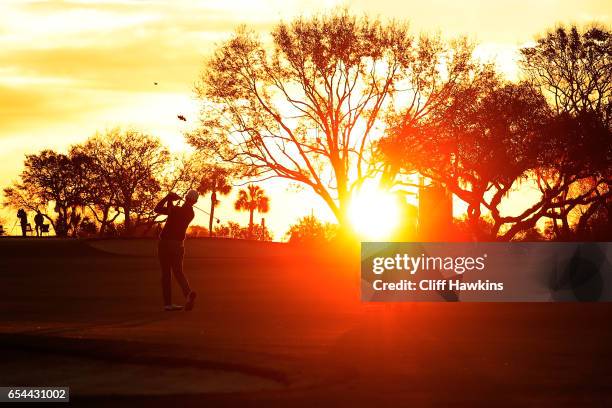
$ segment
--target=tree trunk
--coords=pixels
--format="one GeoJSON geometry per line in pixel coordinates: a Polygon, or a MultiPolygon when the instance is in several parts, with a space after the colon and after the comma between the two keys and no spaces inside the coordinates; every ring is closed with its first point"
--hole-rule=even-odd
{"type": "Polygon", "coordinates": [[[561,234],[559,228],[557,220],[557,218],[553,218],[552,220],[553,232],[554,236],[557,240],[560,239],[561,234]]]}
{"type": "Polygon", "coordinates": [[[59,208],[57,212],[58,212],[58,218],[56,224],[56,235],[60,237],[67,237],[68,233],[68,228],[67,209],[61,208],[59,208]]]}
{"type": "MultiPolygon", "coordinates": [[[[348,213],[350,202],[350,194],[345,190],[341,190],[339,186],[338,191],[338,197],[336,210],[330,205],[338,222],[339,226],[338,236],[351,237],[354,232],[348,213]]],[[[346,183],[343,184],[346,186],[346,183]]]]}
{"type": "Polygon", "coordinates": [[[131,231],[131,221],[130,217],[131,211],[131,207],[129,206],[125,206],[124,209],[125,218],[124,225],[125,229],[124,234],[128,237],[131,231]]]}
{"type": "Polygon", "coordinates": [[[108,217],[110,209],[110,207],[105,207],[103,211],[103,214],[99,231],[98,233],[99,237],[103,237],[105,232],[106,226],[107,220],[108,222],[108,217]]]}
{"type": "Polygon", "coordinates": [[[213,230],[214,212],[216,205],[216,193],[214,190],[211,194],[211,207],[209,217],[209,237],[213,237],[213,230]]]}
{"type": "Polygon", "coordinates": [[[253,237],[253,229],[254,211],[256,210],[252,209],[250,211],[249,228],[248,233],[249,231],[249,238],[252,239],[253,237]]]}

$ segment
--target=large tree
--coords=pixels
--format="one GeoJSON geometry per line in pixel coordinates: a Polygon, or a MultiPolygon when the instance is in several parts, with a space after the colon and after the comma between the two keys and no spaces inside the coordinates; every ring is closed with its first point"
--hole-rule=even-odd
{"type": "MultiPolygon", "coordinates": [[[[558,115],[549,136],[554,143],[551,150],[557,153],[556,157],[550,157],[547,163],[537,171],[538,185],[543,195],[563,204],[546,213],[553,223],[553,230],[558,238],[567,239],[573,232],[570,226],[570,216],[578,217],[577,228],[581,229],[589,223],[588,219],[603,209],[612,209],[612,135],[612,34],[607,28],[595,26],[583,30],[575,26],[568,27],[560,26],[535,39],[535,45],[521,49],[522,58],[520,62],[526,77],[545,94],[558,115]]],[[[606,217],[612,220],[612,211],[606,217]]]]}
{"type": "Polygon", "coordinates": [[[24,164],[24,169],[20,176],[20,180],[11,187],[4,189],[5,205],[17,208],[22,207],[35,211],[40,211],[51,224],[57,236],[66,236],[70,233],[75,235],[80,221],[85,203],[84,199],[87,188],[89,157],[83,154],[75,153],[68,155],[49,150],[45,150],[37,154],[27,155],[24,164]],[[47,209],[49,205],[53,205],[53,212],[49,213],[47,209]]]}
{"type": "Polygon", "coordinates": [[[98,134],[85,142],[81,148],[85,152],[94,160],[93,172],[101,184],[104,202],[98,201],[104,208],[115,207],[120,210],[124,218],[124,234],[129,235],[132,231],[133,215],[140,219],[148,216],[162,188],[160,184],[170,161],[170,154],[157,138],[134,130],[123,130],[116,128],[108,131],[104,134],[98,134]]]}
{"type": "MultiPolygon", "coordinates": [[[[406,91],[400,94],[400,100],[386,116],[386,137],[427,132],[436,127],[443,127],[450,117],[458,118],[462,111],[467,112],[473,110],[488,90],[499,87],[500,79],[492,64],[480,60],[474,57],[475,45],[464,38],[446,41],[439,37],[421,36],[418,41],[413,62],[402,84],[406,91]]],[[[410,153],[398,148],[396,152],[386,151],[387,157],[378,157],[378,162],[383,172],[382,183],[387,186],[400,185],[407,187],[415,187],[413,174],[400,165],[401,160],[389,160],[388,154],[402,155],[410,153]]],[[[448,163],[447,157],[437,157],[448,163]]],[[[412,146],[423,151],[422,146],[412,146]]],[[[429,159],[437,159],[434,155],[429,159]]]]}
{"type": "Polygon", "coordinates": [[[528,84],[510,84],[488,76],[459,91],[446,107],[430,114],[415,125],[399,124],[379,145],[384,158],[391,166],[395,166],[407,173],[417,173],[443,185],[468,204],[468,220],[473,232],[482,238],[481,224],[481,212],[483,208],[493,217],[492,231],[486,232],[496,236],[504,224],[514,224],[528,218],[541,209],[540,205],[511,216],[502,214],[499,207],[502,200],[521,179],[526,179],[531,171],[539,165],[545,139],[544,132],[550,118],[550,112],[542,95],[528,84]]]}
{"type": "Polygon", "coordinates": [[[355,17],[344,11],[279,23],[271,32],[271,44],[266,44],[252,32],[241,27],[231,39],[220,46],[206,63],[196,90],[197,95],[203,102],[202,127],[188,137],[189,142],[200,149],[212,149],[225,160],[239,166],[244,176],[259,180],[274,177],[280,177],[308,186],[321,197],[342,224],[347,225],[346,209],[351,195],[372,172],[368,151],[383,113],[411,66],[416,70],[413,41],[404,24],[355,17]]]}

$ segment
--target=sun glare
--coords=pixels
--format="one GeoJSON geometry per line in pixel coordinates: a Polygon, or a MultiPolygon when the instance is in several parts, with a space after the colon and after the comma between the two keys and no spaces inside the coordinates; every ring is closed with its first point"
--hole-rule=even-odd
{"type": "Polygon", "coordinates": [[[353,196],[349,209],[349,218],[356,232],[362,239],[373,240],[381,240],[390,239],[399,221],[399,211],[396,199],[392,194],[376,189],[362,189],[359,193],[353,196]]]}

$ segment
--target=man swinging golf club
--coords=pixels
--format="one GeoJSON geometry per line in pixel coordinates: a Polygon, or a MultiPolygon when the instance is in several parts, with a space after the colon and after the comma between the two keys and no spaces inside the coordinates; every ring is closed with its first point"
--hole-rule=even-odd
{"type": "Polygon", "coordinates": [[[168,216],[161,233],[158,248],[158,255],[162,273],[161,281],[164,305],[164,311],[177,311],[182,310],[183,306],[172,304],[171,299],[171,277],[173,273],[186,299],[184,310],[189,311],[193,309],[197,294],[191,289],[188,281],[183,273],[184,241],[187,228],[194,217],[193,205],[198,201],[198,191],[191,190],[186,194],[183,206],[174,206],[174,201],[182,200],[180,196],[172,191],[155,206],[155,213],[164,214],[168,216]]]}

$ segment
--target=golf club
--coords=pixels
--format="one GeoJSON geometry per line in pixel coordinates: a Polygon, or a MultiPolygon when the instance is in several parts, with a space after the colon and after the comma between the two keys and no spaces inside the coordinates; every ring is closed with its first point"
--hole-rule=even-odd
{"type": "MultiPolygon", "coordinates": [[[[194,205],[193,204],[193,208],[194,208],[204,213],[205,214],[210,216],[210,214],[209,212],[198,207],[194,205]]],[[[217,223],[220,223],[220,219],[218,217],[214,217],[217,223]]],[[[180,201],[184,202],[185,200],[183,198],[179,198],[178,201],[180,201]]]]}

